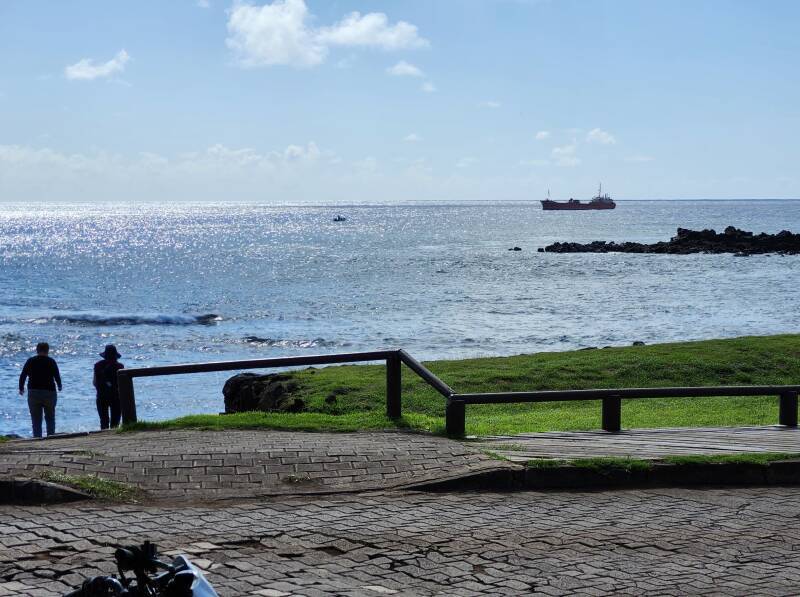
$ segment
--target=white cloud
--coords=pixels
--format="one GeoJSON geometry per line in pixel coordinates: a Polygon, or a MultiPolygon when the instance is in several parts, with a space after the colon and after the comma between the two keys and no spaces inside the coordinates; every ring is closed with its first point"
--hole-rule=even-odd
{"type": "Polygon", "coordinates": [[[477,162],[477,159],[473,157],[465,157],[460,159],[456,163],[456,167],[460,169],[464,169],[468,168],[477,162]]]}
{"type": "Polygon", "coordinates": [[[550,165],[551,161],[544,159],[531,159],[527,160],[521,160],[519,165],[525,166],[542,167],[550,165]]]}
{"type": "Polygon", "coordinates": [[[587,134],[586,141],[590,143],[596,143],[608,145],[617,143],[615,137],[610,133],[599,128],[594,128],[587,134]]]}
{"type": "Polygon", "coordinates": [[[406,142],[416,142],[422,140],[420,136],[415,133],[408,134],[410,135],[405,136],[403,140],[406,142]]]}
{"type": "Polygon", "coordinates": [[[387,15],[383,13],[370,13],[362,15],[358,12],[352,12],[341,21],[333,26],[321,28],[318,33],[319,40],[323,43],[335,46],[352,46],[375,47],[387,50],[407,49],[425,47],[429,45],[428,41],[418,35],[418,27],[404,21],[400,21],[394,25],[389,24],[387,15]]]}
{"type": "Polygon", "coordinates": [[[117,53],[115,57],[105,63],[95,64],[93,60],[85,58],[72,65],[65,67],[64,74],[68,80],[93,80],[99,78],[104,78],[124,71],[126,63],[130,60],[129,54],[123,49],[117,53]]]}
{"type": "Polygon", "coordinates": [[[225,43],[235,52],[241,65],[247,67],[279,65],[291,65],[297,67],[308,67],[322,63],[326,58],[328,51],[327,47],[317,40],[315,32],[306,25],[308,10],[303,0],[277,0],[272,4],[257,6],[242,3],[234,5],[231,10],[227,26],[229,35],[225,43]]]}
{"type": "Polygon", "coordinates": [[[501,107],[501,103],[497,101],[485,101],[480,104],[480,105],[487,108],[494,109],[501,107]]]}
{"type": "Polygon", "coordinates": [[[402,76],[421,77],[425,75],[418,67],[405,61],[401,60],[391,67],[387,68],[387,73],[396,76],[402,76]]]}
{"type": "Polygon", "coordinates": [[[375,157],[370,156],[357,161],[354,164],[356,171],[357,171],[363,174],[373,174],[377,171],[378,167],[378,163],[375,157]]]}
{"type": "Polygon", "coordinates": [[[550,137],[550,133],[549,131],[541,130],[536,133],[535,138],[537,140],[545,140],[549,138],[550,137]]]}
{"type": "Polygon", "coordinates": [[[433,172],[433,169],[426,158],[422,157],[414,160],[405,168],[405,175],[411,178],[425,180],[429,181],[433,172]]]}
{"type": "Polygon", "coordinates": [[[330,47],[374,47],[386,50],[392,50],[423,47],[428,45],[428,41],[418,35],[416,26],[403,21],[391,25],[385,13],[370,13],[362,15],[356,11],[331,27],[315,28],[308,23],[312,19],[304,0],[276,0],[272,3],[260,6],[242,2],[235,3],[229,14],[227,44],[234,52],[240,65],[247,67],[286,65],[297,67],[310,67],[320,64],[326,60],[330,47]]]}
{"type": "Polygon", "coordinates": [[[575,144],[571,144],[554,148],[551,153],[553,159],[556,165],[564,167],[571,167],[579,165],[581,162],[580,158],[575,156],[576,146],[575,144]]]}
{"type": "Polygon", "coordinates": [[[169,157],[151,152],[144,152],[131,156],[103,152],[87,153],[65,153],[54,149],[12,145],[0,145],[0,180],[4,181],[0,201],[38,199],[69,200],[103,200],[109,197],[135,199],[146,196],[163,200],[183,197],[229,198],[237,196],[257,198],[267,187],[279,197],[279,186],[288,192],[318,183],[317,194],[332,186],[329,180],[326,185],[320,180],[339,171],[329,164],[335,156],[330,152],[322,151],[313,141],[303,145],[290,145],[281,150],[262,152],[252,148],[232,148],[218,143],[201,151],[189,152],[169,157]]]}
{"type": "Polygon", "coordinates": [[[312,141],[305,146],[289,145],[284,151],[284,157],[287,161],[310,160],[315,160],[320,157],[321,153],[317,145],[312,141]]]}
{"type": "Polygon", "coordinates": [[[210,0],[196,0],[196,5],[201,8],[209,8],[210,6],[210,0]]]}
{"type": "Polygon", "coordinates": [[[650,162],[654,160],[654,158],[649,156],[639,155],[635,155],[624,158],[624,161],[634,163],[641,163],[650,162]]]}
{"type": "Polygon", "coordinates": [[[428,81],[428,82],[423,83],[420,89],[424,92],[427,93],[432,93],[436,91],[437,91],[437,89],[433,83],[428,81]]]}
{"type": "Polygon", "coordinates": [[[347,69],[352,68],[356,61],[356,57],[351,55],[346,57],[339,60],[335,64],[336,69],[347,69]]]}

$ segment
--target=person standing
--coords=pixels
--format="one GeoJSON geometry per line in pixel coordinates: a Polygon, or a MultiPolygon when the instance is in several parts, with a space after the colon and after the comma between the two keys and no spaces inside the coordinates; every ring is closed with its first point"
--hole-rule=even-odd
{"type": "Polygon", "coordinates": [[[110,344],[106,346],[104,352],[99,355],[103,358],[95,364],[93,382],[97,392],[96,405],[100,420],[100,430],[118,427],[120,422],[120,405],[118,391],[117,372],[125,366],[118,361],[121,357],[115,346],[110,344]]]}
{"type": "Polygon", "coordinates": [[[55,360],[49,356],[49,343],[41,342],[36,345],[36,356],[29,358],[26,362],[19,377],[19,395],[24,395],[26,378],[28,382],[28,403],[32,424],[33,437],[42,438],[42,422],[43,414],[46,424],[47,436],[55,434],[55,411],[57,400],[56,386],[59,392],[62,390],[62,383],[58,366],[55,360]]]}

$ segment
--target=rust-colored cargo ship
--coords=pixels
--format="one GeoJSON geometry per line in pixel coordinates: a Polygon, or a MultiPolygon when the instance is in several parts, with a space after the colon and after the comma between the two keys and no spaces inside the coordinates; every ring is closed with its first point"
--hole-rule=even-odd
{"type": "Polygon", "coordinates": [[[567,201],[555,201],[550,199],[548,194],[548,199],[541,201],[543,210],[599,210],[614,209],[617,205],[608,194],[602,194],[602,184],[600,186],[598,194],[589,201],[585,202],[571,198],[567,201]]]}

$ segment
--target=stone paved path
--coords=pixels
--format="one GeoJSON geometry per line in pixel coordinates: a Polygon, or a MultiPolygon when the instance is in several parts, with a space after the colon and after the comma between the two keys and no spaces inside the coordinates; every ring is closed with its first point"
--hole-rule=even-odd
{"type": "Polygon", "coordinates": [[[209,431],[180,430],[176,431],[153,431],[123,434],[106,432],[75,437],[17,441],[0,444],[0,476],[37,476],[43,469],[78,475],[90,474],[135,485],[145,490],[150,499],[203,501],[280,494],[374,490],[390,488],[512,466],[490,458],[477,449],[443,438],[424,434],[389,432],[352,433],[304,433],[256,430],[209,431]]]}
{"type": "Polygon", "coordinates": [[[0,595],[58,595],[87,575],[113,571],[109,559],[114,545],[152,538],[167,550],[187,552],[203,567],[222,596],[345,595],[568,595],[641,594],[678,595],[797,595],[800,585],[800,492],[791,488],[720,490],[656,490],[595,493],[435,494],[407,493],[288,497],[221,507],[100,506],[0,507],[0,595]]]}
{"type": "Polygon", "coordinates": [[[618,433],[599,431],[527,433],[517,435],[482,437],[471,442],[476,447],[495,452],[515,462],[524,462],[534,458],[581,458],[603,456],[626,456],[638,458],[657,458],[670,455],[701,454],[713,455],[762,452],[800,453],[800,428],[790,428],[779,426],[752,427],[646,429],[624,430],[618,433]]]}

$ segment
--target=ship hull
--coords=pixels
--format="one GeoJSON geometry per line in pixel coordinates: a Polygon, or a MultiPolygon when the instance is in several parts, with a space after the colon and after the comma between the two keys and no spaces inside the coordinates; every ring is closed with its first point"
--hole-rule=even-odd
{"type": "Polygon", "coordinates": [[[613,203],[598,202],[596,203],[570,202],[560,202],[549,200],[542,200],[541,202],[543,210],[606,210],[613,209],[617,206],[613,203]]]}

